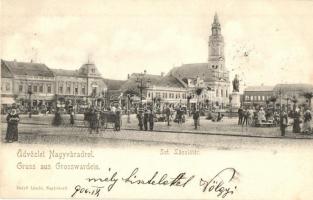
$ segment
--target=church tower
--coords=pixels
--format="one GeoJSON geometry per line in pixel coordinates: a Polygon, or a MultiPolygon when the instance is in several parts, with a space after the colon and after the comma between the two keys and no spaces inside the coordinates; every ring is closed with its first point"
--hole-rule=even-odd
{"type": "Polygon", "coordinates": [[[209,37],[208,48],[208,69],[210,70],[212,77],[211,82],[209,82],[209,87],[212,88],[214,92],[213,101],[217,104],[222,108],[229,103],[229,94],[230,96],[229,89],[230,85],[229,78],[229,72],[225,66],[224,43],[224,39],[221,33],[221,25],[218,18],[217,14],[215,14],[213,22],[211,26],[211,32],[209,37]]]}
{"type": "Polygon", "coordinates": [[[212,22],[211,30],[211,34],[209,37],[209,43],[208,45],[209,49],[209,53],[208,58],[209,68],[211,68],[215,71],[222,72],[225,70],[225,66],[224,47],[224,39],[222,35],[221,34],[221,26],[219,22],[217,14],[215,14],[213,24],[212,22]]]}

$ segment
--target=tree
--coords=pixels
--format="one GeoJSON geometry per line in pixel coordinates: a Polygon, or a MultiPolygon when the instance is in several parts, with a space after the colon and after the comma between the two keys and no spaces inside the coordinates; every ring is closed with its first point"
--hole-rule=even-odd
{"type": "Polygon", "coordinates": [[[276,106],[276,102],[278,98],[277,96],[271,96],[269,100],[273,103],[273,110],[275,110],[276,106]]]}
{"type": "Polygon", "coordinates": [[[313,97],[313,92],[304,92],[303,95],[307,100],[308,104],[309,102],[309,107],[311,107],[311,101],[313,97]]]}
{"type": "Polygon", "coordinates": [[[294,103],[293,107],[293,111],[294,113],[296,109],[296,105],[298,101],[296,97],[294,95],[293,98],[290,100],[294,103]]]}
{"type": "Polygon", "coordinates": [[[266,101],[266,109],[268,109],[268,108],[270,101],[268,98],[266,101]]]}

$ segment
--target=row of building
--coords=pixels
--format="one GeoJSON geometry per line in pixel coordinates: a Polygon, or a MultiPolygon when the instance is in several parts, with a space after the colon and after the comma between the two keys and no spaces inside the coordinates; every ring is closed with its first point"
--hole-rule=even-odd
{"type": "Polygon", "coordinates": [[[264,106],[271,104],[283,104],[288,105],[292,104],[296,102],[299,105],[311,105],[311,100],[313,93],[313,84],[277,84],[273,86],[267,86],[263,85],[257,86],[249,86],[245,89],[241,99],[242,105],[247,106],[259,105],[264,106]]]}
{"type": "MultiPolygon", "coordinates": [[[[49,109],[59,107],[64,107],[75,106],[76,109],[85,108],[92,104],[102,107],[109,106],[113,103],[118,103],[127,106],[139,104],[140,102],[159,106],[170,105],[174,106],[179,105],[186,106],[190,108],[196,106],[215,108],[225,108],[229,105],[232,98],[238,96],[238,87],[235,92],[231,90],[230,85],[229,72],[225,66],[224,43],[224,39],[221,33],[221,26],[217,15],[215,14],[208,39],[208,57],[207,62],[203,63],[184,64],[184,65],[172,68],[167,74],[153,75],[147,73],[146,71],[142,73],[134,73],[128,76],[126,80],[113,80],[104,78],[95,64],[90,62],[84,64],[76,70],[55,69],[41,63],[32,62],[25,62],[1,60],[1,101],[2,109],[15,103],[25,108],[30,107],[39,108],[44,107],[49,109]]],[[[313,92],[312,85],[305,85],[277,85],[273,87],[264,86],[252,87],[247,87],[240,101],[240,105],[246,105],[263,104],[268,103],[271,97],[279,95],[283,101],[294,97],[304,102],[306,101],[302,94],[307,91],[313,92]]]]}
{"type": "Polygon", "coordinates": [[[1,98],[3,107],[15,103],[25,106],[31,102],[32,106],[61,107],[65,105],[79,105],[84,106],[94,103],[101,106],[110,104],[126,94],[127,93],[132,93],[133,102],[139,99],[146,103],[157,101],[160,104],[179,104],[183,105],[192,104],[213,105],[219,107],[224,107],[228,104],[230,91],[229,71],[225,68],[224,45],[224,41],[221,31],[221,26],[216,14],[211,27],[210,35],[208,41],[208,62],[202,63],[187,64],[177,67],[175,67],[166,74],[154,75],[143,73],[136,73],[128,75],[127,80],[112,80],[103,78],[95,64],[89,62],[83,65],[77,70],[53,69],[41,63],[11,61],[1,60],[1,98]],[[137,95],[137,99],[133,97],[137,95]]]}

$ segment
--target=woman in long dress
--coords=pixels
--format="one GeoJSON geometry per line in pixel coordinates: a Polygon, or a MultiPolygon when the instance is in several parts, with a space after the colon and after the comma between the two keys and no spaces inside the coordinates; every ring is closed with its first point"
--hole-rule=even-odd
{"type": "Polygon", "coordinates": [[[293,129],[293,133],[300,133],[301,130],[300,125],[300,112],[298,108],[296,108],[294,114],[293,118],[294,116],[293,129]]]}
{"type": "Polygon", "coordinates": [[[304,111],[304,115],[303,118],[304,116],[303,129],[303,133],[307,133],[306,134],[310,133],[311,129],[311,123],[312,115],[309,109],[306,109],[305,113],[304,111]]]}
{"type": "Polygon", "coordinates": [[[6,137],[5,138],[6,142],[12,143],[14,141],[18,141],[18,124],[20,119],[18,114],[17,113],[16,109],[12,109],[10,113],[8,115],[6,119],[8,126],[7,124],[7,128],[6,137]]]}

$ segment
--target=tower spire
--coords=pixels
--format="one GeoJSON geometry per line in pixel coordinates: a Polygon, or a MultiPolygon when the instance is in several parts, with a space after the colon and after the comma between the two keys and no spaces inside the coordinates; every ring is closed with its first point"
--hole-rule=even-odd
{"type": "Polygon", "coordinates": [[[219,24],[218,16],[216,12],[215,12],[213,24],[219,24]]]}

